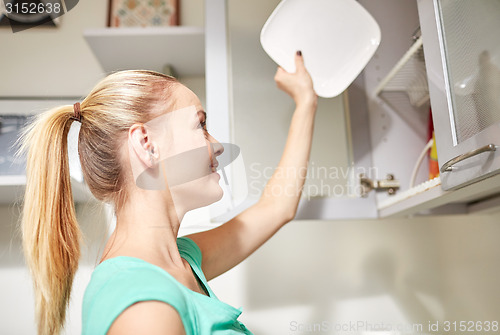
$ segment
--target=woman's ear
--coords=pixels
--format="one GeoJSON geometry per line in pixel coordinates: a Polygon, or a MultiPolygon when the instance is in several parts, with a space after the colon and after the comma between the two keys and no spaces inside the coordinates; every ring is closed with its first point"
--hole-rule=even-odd
{"type": "Polygon", "coordinates": [[[135,124],[129,128],[128,139],[132,150],[135,154],[138,159],[146,166],[150,168],[154,166],[159,156],[158,149],[152,140],[148,131],[147,127],[143,124],[135,124]]]}

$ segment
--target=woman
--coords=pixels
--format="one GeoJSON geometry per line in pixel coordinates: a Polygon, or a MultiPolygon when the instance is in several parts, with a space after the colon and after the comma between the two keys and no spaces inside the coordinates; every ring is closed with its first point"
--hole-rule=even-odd
{"type": "Polygon", "coordinates": [[[24,134],[22,147],[27,153],[27,180],[22,227],[25,254],[34,282],[38,334],[58,334],[65,321],[65,312],[70,296],[72,281],[78,265],[81,233],[76,220],[71,191],[67,152],[67,136],[71,123],[76,120],[81,122],[78,144],[80,161],[86,183],[96,198],[114,205],[117,221],[116,228],[106,245],[101,262],[96,268],[85,293],[83,309],[83,334],[99,335],[154,334],[171,334],[250,333],[237,319],[241,311],[219,301],[206,283],[240,263],[294,217],[304,182],[312,137],[317,98],[301,55],[298,51],[295,57],[297,71],[292,75],[279,67],[275,77],[278,87],[288,93],[296,103],[284,152],[277,170],[297,173],[275,173],[268,182],[259,202],[228,222],[214,229],[178,238],[177,233],[184,214],[191,209],[209,204],[221,198],[222,192],[218,184],[217,157],[223,150],[205,128],[205,114],[196,95],[173,78],[152,71],[123,71],[112,74],[102,80],[80,104],[56,108],[40,115],[24,134]],[[184,153],[196,152],[202,144],[206,155],[194,155],[196,164],[185,164],[200,167],[179,182],[174,182],[178,176],[165,162],[172,162],[184,153]]]}

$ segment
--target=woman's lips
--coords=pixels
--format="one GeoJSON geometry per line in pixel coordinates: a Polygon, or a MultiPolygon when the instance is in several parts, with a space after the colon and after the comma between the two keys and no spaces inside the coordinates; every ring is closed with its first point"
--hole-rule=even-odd
{"type": "Polygon", "coordinates": [[[212,162],[210,165],[210,167],[213,173],[214,172],[216,171],[219,164],[218,161],[214,161],[216,162],[212,162]]]}

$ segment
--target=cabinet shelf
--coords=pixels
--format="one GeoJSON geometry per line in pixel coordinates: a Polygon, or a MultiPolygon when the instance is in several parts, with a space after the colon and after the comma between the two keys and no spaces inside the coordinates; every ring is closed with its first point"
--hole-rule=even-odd
{"type": "Polygon", "coordinates": [[[83,35],[105,72],[109,72],[130,69],[144,69],[162,72],[164,66],[168,64],[173,68],[179,77],[203,76],[205,72],[205,35],[203,27],[181,26],[168,27],[122,28],[102,28],[85,30],[83,35]]]}
{"type": "Polygon", "coordinates": [[[427,109],[427,105],[430,99],[425,64],[423,56],[423,42],[421,36],[410,48],[385,77],[381,80],[379,85],[375,89],[373,95],[379,97],[397,112],[406,112],[417,109],[418,110],[422,108],[427,109]]]}
{"type": "Polygon", "coordinates": [[[397,206],[406,206],[403,204],[411,202],[414,203],[416,198],[420,197],[425,194],[425,197],[433,197],[433,198],[442,194],[442,190],[439,186],[441,185],[440,177],[436,177],[436,178],[426,181],[407,190],[397,193],[393,196],[387,198],[379,203],[377,207],[379,211],[389,211],[389,209],[392,211],[398,211],[397,206]],[[433,196],[429,196],[432,192],[433,196]]]}
{"type": "Polygon", "coordinates": [[[447,205],[449,213],[462,214],[475,212],[470,207],[472,202],[476,204],[489,197],[498,194],[498,188],[492,188],[491,185],[500,185],[500,173],[490,177],[452,191],[444,191],[441,186],[441,181],[439,177],[432,179],[414,187],[397,195],[392,199],[388,199],[378,204],[379,217],[399,217],[422,213],[447,205]]]}

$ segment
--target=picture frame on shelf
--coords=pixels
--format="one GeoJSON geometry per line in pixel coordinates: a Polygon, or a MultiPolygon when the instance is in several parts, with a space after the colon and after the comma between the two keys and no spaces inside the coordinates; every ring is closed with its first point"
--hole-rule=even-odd
{"type": "Polygon", "coordinates": [[[156,27],[175,26],[179,25],[179,12],[180,8],[179,4],[179,0],[108,0],[108,27],[156,27]]]}

